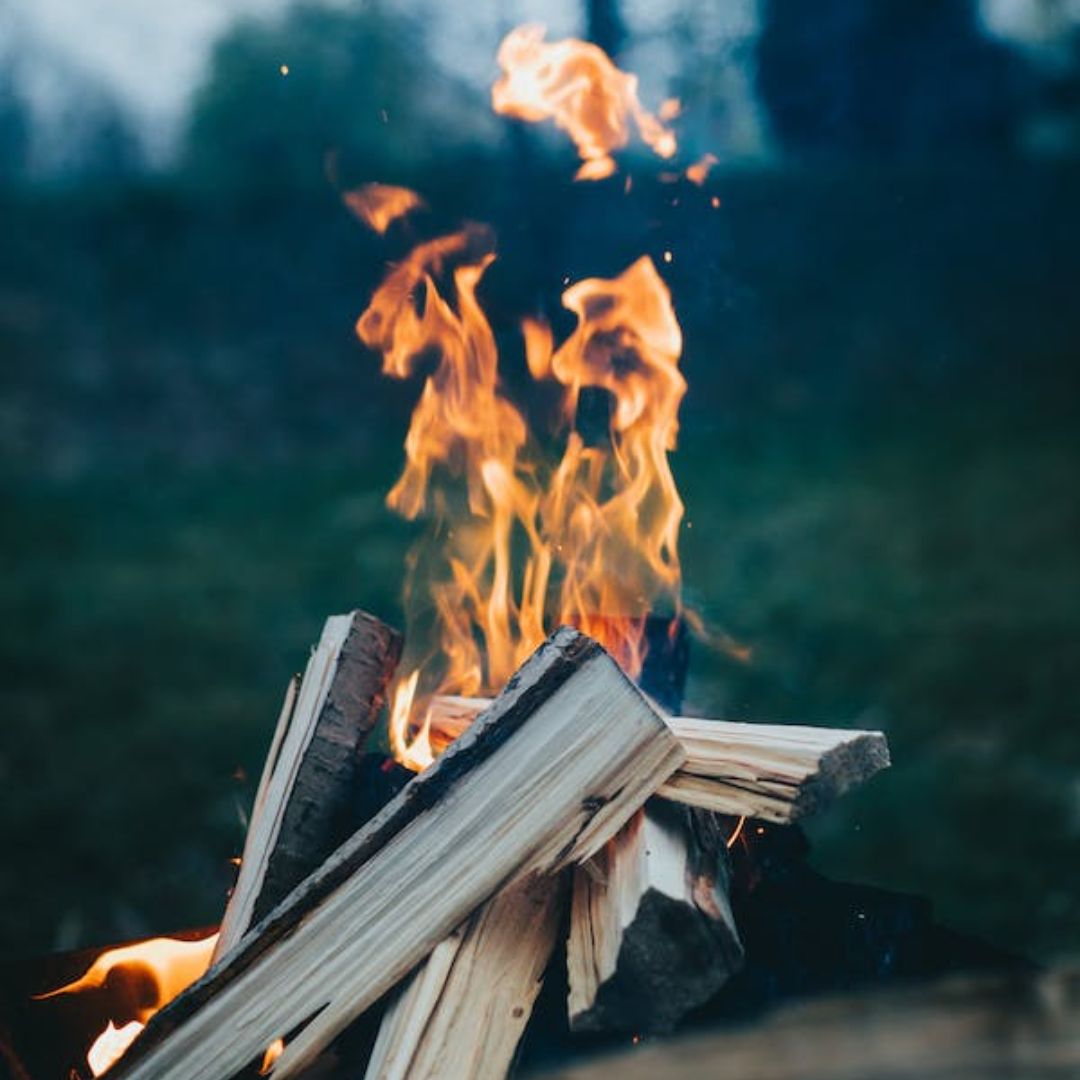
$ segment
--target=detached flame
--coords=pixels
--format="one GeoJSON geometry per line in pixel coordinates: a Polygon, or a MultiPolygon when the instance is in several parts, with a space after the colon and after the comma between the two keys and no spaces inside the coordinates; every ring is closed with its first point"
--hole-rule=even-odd
{"type": "Polygon", "coordinates": [[[218,937],[217,933],[195,941],[166,938],[156,938],[102,952],[80,978],[52,991],[36,996],[37,1000],[104,987],[112,972],[125,970],[148,976],[153,997],[137,1005],[135,1019],[117,1029],[111,1021],[91,1046],[86,1058],[94,1077],[100,1076],[120,1058],[153,1015],[189,985],[203,975],[209,966],[218,937]]]}
{"type": "Polygon", "coordinates": [[[699,187],[704,185],[710,172],[714,166],[718,164],[718,158],[710,153],[706,153],[697,161],[687,167],[685,171],[687,179],[699,187]]]}
{"type": "MultiPolygon", "coordinates": [[[[583,162],[575,178],[593,180],[610,176],[616,168],[612,153],[628,145],[632,121],[644,141],[661,158],[672,158],[678,146],[674,134],[659,117],[644,108],[638,98],[638,78],[619,69],[599,46],[572,38],[546,44],[544,26],[527,24],[511,31],[501,44],[496,58],[504,73],[491,89],[494,112],[535,123],[550,119],[572,139],[583,162]]],[[[666,102],[662,112],[670,116],[673,110],[666,102]]]]}
{"type": "Polygon", "coordinates": [[[344,194],[343,199],[346,205],[371,228],[379,234],[384,234],[392,223],[414,210],[424,206],[423,200],[414,192],[407,188],[377,183],[371,183],[344,194]]]}

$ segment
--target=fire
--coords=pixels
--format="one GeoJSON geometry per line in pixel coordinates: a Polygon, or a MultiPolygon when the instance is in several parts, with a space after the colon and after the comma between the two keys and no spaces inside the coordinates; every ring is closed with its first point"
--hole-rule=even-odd
{"type": "Polygon", "coordinates": [[[93,1043],[87,1054],[87,1061],[94,1077],[99,1077],[113,1065],[126,1051],[134,1040],[144,1030],[145,1024],[133,1020],[118,1029],[110,1020],[106,1028],[93,1043]]]}
{"type": "Polygon", "coordinates": [[[94,1077],[99,1076],[120,1058],[153,1015],[205,972],[209,966],[218,935],[214,934],[194,941],[168,938],[156,938],[105,951],[99,955],[81,977],[59,988],[37,996],[37,1000],[104,987],[114,970],[148,975],[153,997],[140,1003],[135,1019],[118,1028],[110,1021],[88,1050],[87,1060],[94,1077]]]}
{"type": "Polygon", "coordinates": [[[661,158],[672,158],[677,148],[676,137],[663,120],[678,114],[678,102],[664,103],[658,117],[644,108],[638,98],[638,77],[618,69],[605,52],[594,44],[574,39],[545,43],[543,25],[525,25],[512,30],[501,44],[496,58],[503,72],[491,91],[494,111],[529,122],[551,120],[571,137],[583,162],[575,179],[601,179],[616,171],[612,153],[628,145],[632,121],[646,144],[661,158]]]}
{"type": "Polygon", "coordinates": [[[283,1039],[279,1038],[273,1041],[266,1049],[262,1062],[259,1069],[259,1075],[264,1076],[269,1075],[275,1062],[280,1058],[283,1053],[285,1048],[283,1039]]]}
{"type": "Polygon", "coordinates": [[[407,188],[377,183],[371,183],[344,194],[343,199],[347,206],[371,228],[379,234],[384,234],[394,221],[424,206],[423,200],[414,192],[407,188]]]}
{"type": "Polygon", "coordinates": [[[415,668],[411,674],[399,683],[392,702],[389,724],[389,735],[391,751],[397,760],[415,771],[421,771],[433,762],[435,756],[430,741],[430,719],[426,714],[418,733],[410,739],[409,734],[413,706],[421,668],[415,668]]]}
{"type": "MultiPolygon", "coordinates": [[[[683,507],[667,458],[677,442],[679,406],[687,388],[679,367],[683,339],[668,289],[649,256],[640,258],[615,278],[566,281],[561,303],[576,319],[576,327],[560,344],[544,319],[522,320],[525,356],[532,379],[554,381],[561,388],[557,429],[541,444],[500,381],[496,338],[476,293],[496,254],[491,230],[471,223],[453,233],[422,241],[391,269],[355,325],[360,341],[381,355],[383,373],[401,380],[426,371],[405,442],[405,467],[387,497],[388,506],[410,521],[425,516],[431,524],[428,540],[409,556],[406,587],[409,650],[391,696],[390,745],[397,760],[417,771],[434,759],[426,708],[433,693],[468,696],[496,692],[557,624],[572,623],[602,642],[632,677],[642,669],[645,616],[656,607],[680,613],[681,574],[677,546],[683,507]]],[[[571,39],[547,44],[543,27],[527,24],[508,33],[497,54],[502,74],[491,89],[494,111],[532,122],[551,120],[570,135],[583,162],[578,178],[597,178],[614,172],[613,153],[628,144],[632,125],[661,158],[674,156],[677,140],[665,123],[679,114],[679,101],[670,98],[655,115],[642,108],[636,76],[619,70],[598,46],[571,39]]],[[[422,203],[412,191],[400,204],[385,193],[404,190],[374,184],[358,190],[350,204],[378,230],[372,205],[409,209],[422,203]]]]}
{"type": "Polygon", "coordinates": [[[533,318],[522,325],[528,364],[532,377],[561,383],[564,448],[557,462],[546,461],[499,383],[495,340],[475,288],[493,259],[488,235],[471,228],[421,244],[389,274],[356,324],[364,344],[383,352],[383,372],[402,379],[414,371],[422,357],[438,357],[425,382],[406,437],[406,466],[386,501],[407,519],[430,514],[438,553],[420,569],[414,560],[407,588],[411,629],[422,603],[431,607],[438,644],[433,654],[406,663],[392,699],[390,737],[393,753],[404,765],[421,770],[435,757],[428,736],[425,701],[433,692],[470,695],[497,690],[556,624],[572,623],[600,639],[632,675],[641,670],[644,617],[658,601],[677,609],[680,583],[677,537],[683,509],[668,462],[678,431],[677,411],[687,386],[678,368],[682,341],[668,290],[650,258],[642,257],[615,279],[585,279],[564,290],[563,305],[577,316],[577,328],[557,349],[549,326],[533,318]],[[584,438],[578,404],[586,393],[611,404],[597,431],[584,438]],[[424,601],[417,596],[419,575],[429,583],[424,601]]]}

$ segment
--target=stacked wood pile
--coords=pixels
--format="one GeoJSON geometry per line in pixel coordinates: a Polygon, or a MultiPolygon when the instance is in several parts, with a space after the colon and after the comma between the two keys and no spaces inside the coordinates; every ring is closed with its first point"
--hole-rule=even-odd
{"type": "Polygon", "coordinates": [[[136,1080],[222,1080],[256,1068],[280,1079],[316,1070],[365,1021],[375,1033],[363,1059],[347,1061],[348,1074],[369,1077],[503,1077],[509,1070],[552,957],[563,946],[569,975],[568,1024],[573,1030],[667,1031],[715,992],[742,963],[742,948],[728,898],[725,844],[730,833],[725,813],[785,822],[810,812],[889,762],[880,733],[724,723],[665,716],[591,639],[568,627],[553,633],[493,700],[441,699],[434,704],[432,731],[443,754],[354,832],[348,822],[365,742],[378,715],[402,645],[398,634],[371,616],[356,612],[331,618],[300,682],[289,687],[254,804],[242,865],[210,971],[156,1016],[108,1075],[136,1080]]]}

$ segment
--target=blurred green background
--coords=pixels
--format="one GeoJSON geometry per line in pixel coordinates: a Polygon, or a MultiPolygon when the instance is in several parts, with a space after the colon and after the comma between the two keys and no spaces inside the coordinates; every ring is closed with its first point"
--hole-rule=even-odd
{"type": "Polygon", "coordinates": [[[634,3],[551,5],[645,75],[657,47],[671,51],[669,89],[684,97],[684,159],[714,147],[723,159],[705,189],[659,183],[655,161],[629,155],[634,184],[571,185],[574,159],[562,141],[491,118],[484,95],[493,60],[485,45],[477,81],[442,69],[429,53],[435,28],[390,8],[290,6],[228,26],[198,74],[171,152],[155,159],[123,101],[86,95],[66,119],[66,156],[50,158],[33,98],[12,63],[0,81],[0,358],[0,505],[3,509],[0,660],[0,946],[33,953],[214,922],[286,679],[302,665],[326,615],[360,605],[399,623],[403,554],[415,532],[383,507],[419,383],[386,382],[351,330],[386,265],[418,237],[468,218],[494,223],[501,253],[483,288],[511,390],[530,408],[516,320],[539,308],[557,320],[562,278],[615,273],[643,251],[675,253],[665,272],[685,334],[684,366],[690,385],[674,467],[689,510],[682,540],[688,597],[712,627],[752,649],[748,664],[696,643],[687,712],[885,728],[895,767],[812,826],[815,864],[836,875],[927,895],[952,926],[1042,958],[1080,947],[1080,431],[1078,427],[1080,99],[1076,24],[1066,20],[1036,46],[990,32],[984,6],[823,0],[811,26],[791,0],[754,4],[750,28],[719,32],[702,5],[686,0],[649,22],[634,3]],[[416,186],[433,208],[397,237],[373,238],[341,206],[340,191],[371,178],[416,186]]]}

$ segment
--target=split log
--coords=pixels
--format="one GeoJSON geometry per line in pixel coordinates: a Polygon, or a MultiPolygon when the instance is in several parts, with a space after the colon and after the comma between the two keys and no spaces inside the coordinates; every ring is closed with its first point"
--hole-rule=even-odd
{"type": "Polygon", "coordinates": [[[288,1044],[270,1073],[281,1080],[304,1069],[345,1027],[398,982],[475,909],[505,886],[534,874],[550,874],[596,853],[682,761],[680,745],[643,697],[595,642],[565,627],[538,649],[469,731],[350,839],[199,981],[157,1014],[114,1069],[114,1080],[225,1080],[257,1058],[271,1041],[285,1033],[288,1044]]]}
{"type": "Polygon", "coordinates": [[[503,890],[435,948],[384,1016],[366,1074],[366,1080],[436,1080],[443,1077],[468,1077],[472,1080],[500,1080],[508,1074],[518,1043],[527,1026],[563,921],[568,879],[563,874],[552,877],[537,877],[503,890]]]}
{"type": "Polygon", "coordinates": [[[318,647],[313,650],[301,682],[290,682],[254,802],[237,882],[225,912],[214,957],[215,961],[234,947],[252,923],[266,914],[332,853],[351,832],[351,809],[360,750],[379,714],[403,645],[400,634],[370,614],[355,611],[327,619],[318,647]]]}
{"type": "MultiPolygon", "coordinates": [[[[760,724],[671,716],[665,720],[684,748],[687,761],[658,792],[665,799],[728,815],[758,818],[785,825],[824,809],[831,801],[890,765],[887,741],[882,732],[780,724],[760,724]]],[[[429,705],[431,741],[437,752],[459,737],[487,704],[487,699],[439,695],[429,705]]]]}
{"type": "Polygon", "coordinates": [[[574,1030],[623,1030],[636,1033],[670,1031],[687,1012],[709,1000],[742,965],[743,951],[728,898],[723,840],[701,834],[689,809],[655,799],[588,864],[575,868],[568,952],[570,1026],[574,1030]]]}
{"type": "Polygon", "coordinates": [[[666,798],[723,814],[758,818],[783,825],[822,811],[838,797],[890,765],[887,740],[882,732],[821,728],[809,726],[742,723],[678,717],[669,721],[687,754],[687,763],[659,792],[666,798]]]}

